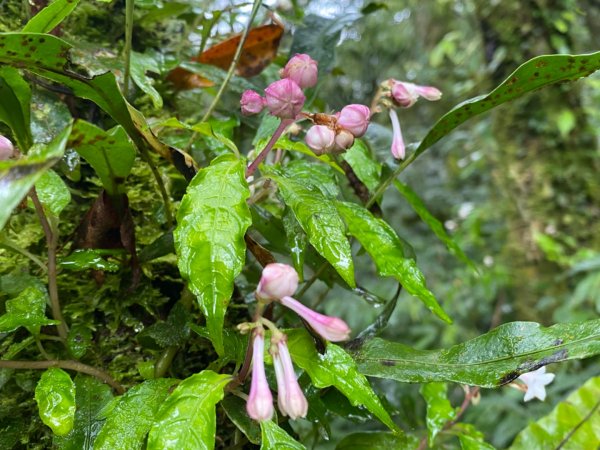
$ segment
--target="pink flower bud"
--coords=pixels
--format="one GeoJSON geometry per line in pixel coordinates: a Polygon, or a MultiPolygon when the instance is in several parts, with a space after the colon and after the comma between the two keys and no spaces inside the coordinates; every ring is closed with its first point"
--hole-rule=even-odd
{"type": "Polygon", "coordinates": [[[294,119],[301,111],[305,101],[305,97],[299,86],[292,80],[288,78],[283,79],[272,83],[265,89],[266,105],[271,114],[282,119],[294,119]]]}
{"type": "Polygon", "coordinates": [[[256,296],[261,300],[277,300],[293,294],[296,290],[298,286],[298,275],[294,268],[288,265],[279,263],[270,263],[262,270],[262,275],[256,290],[256,296]]]}
{"type": "Polygon", "coordinates": [[[354,136],[349,131],[345,130],[341,130],[336,134],[335,139],[335,143],[337,147],[343,150],[349,149],[354,143],[354,136]]]}
{"type": "Polygon", "coordinates": [[[0,136],[0,161],[5,160],[6,160],[12,157],[14,153],[14,147],[11,141],[5,137],[1,135],[0,136]]]}
{"type": "Polygon", "coordinates": [[[324,125],[313,125],[308,131],[305,138],[307,145],[318,155],[325,153],[333,147],[336,135],[333,130],[324,125]]]}
{"type": "Polygon", "coordinates": [[[288,78],[296,82],[299,87],[303,89],[313,87],[317,82],[318,73],[317,62],[308,55],[306,54],[297,54],[289,60],[285,67],[281,70],[280,74],[282,78],[288,78]]]}
{"type": "Polygon", "coordinates": [[[370,112],[369,108],[366,106],[358,104],[352,104],[344,107],[341,111],[337,120],[337,124],[351,133],[355,137],[361,137],[366,131],[369,124],[370,112]]]}
{"type": "Polygon", "coordinates": [[[391,152],[394,158],[399,159],[405,159],[405,147],[397,114],[394,109],[390,109],[389,114],[392,124],[393,133],[393,137],[391,149],[391,152]]]}
{"type": "Polygon", "coordinates": [[[256,329],[253,345],[253,359],[252,376],[250,392],[246,407],[248,415],[253,419],[259,421],[270,420],[274,412],[273,403],[273,398],[269,388],[265,373],[264,360],[264,338],[263,331],[256,329]]]}
{"type": "Polygon", "coordinates": [[[436,101],[441,99],[442,93],[439,89],[431,86],[423,86],[415,85],[415,90],[419,95],[427,100],[432,101],[436,101]]]}
{"type": "Polygon", "coordinates": [[[407,108],[415,104],[419,97],[421,97],[431,101],[435,101],[441,99],[442,93],[437,88],[430,86],[422,86],[407,82],[403,82],[395,80],[391,80],[392,84],[392,97],[397,104],[402,107],[407,108]]]}
{"type": "Polygon", "coordinates": [[[271,347],[278,388],[278,406],[283,415],[286,415],[293,419],[306,416],[308,407],[308,403],[297,381],[291,358],[284,338],[276,341],[278,342],[273,342],[271,347]]]}
{"type": "Polygon", "coordinates": [[[347,324],[341,318],[323,315],[312,310],[290,296],[286,296],[281,299],[282,304],[295,312],[301,317],[319,334],[326,339],[334,342],[343,341],[348,339],[351,331],[347,324]]]}
{"type": "Polygon", "coordinates": [[[261,112],[264,107],[266,102],[264,98],[260,96],[257,92],[251,90],[247,90],[243,92],[240,102],[242,114],[247,115],[257,114],[261,112]]]}

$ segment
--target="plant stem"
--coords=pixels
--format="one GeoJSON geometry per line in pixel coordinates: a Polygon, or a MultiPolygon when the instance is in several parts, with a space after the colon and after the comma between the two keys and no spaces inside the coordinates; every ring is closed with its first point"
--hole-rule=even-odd
{"type": "Polygon", "coordinates": [[[30,369],[39,370],[54,367],[70,370],[72,370],[93,376],[108,384],[119,394],[123,394],[125,390],[122,385],[115,380],[107,373],[99,369],[79,362],[74,360],[60,360],[38,361],[22,361],[0,360],[0,368],[19,369],[30,369]]]}
{"type": "Polygon", "coordinates": [[[164,350],[157,361],[155,365],[154,376],[156,378],[161,378],[165,375],[171,364],[179,348],[178,346],[174,345],[164,350]]]}
{"type": "Polygon", "coordinates": [[[0,239],[0,247],[2,247],[20,254],[28,258],[37,265],[41,268],[44,273],[47,273],[48,270],[45,264],[36,256],[9,239],[5,236],[0,239]]]}
{"type": "Polygon", "coordinates": [[[169,195],[166,189],[166,187],[156,165],[154,163],[151,156],[145,147],[141,146],[137,148],[139,148],[140,154],[144,160],[149,166],[157,184],[162,198],[165,209],[165,213],[167,224],[167,228],[170,229],[173,227],[173,217],[171,209],[171,205],[169,195]]]}
{"type": "Polygon", "coordinates": [[[58,241],[58,234],[57,230],[53,230],[46,216],[42,205],[37,195],[35,188],[33,188],[30,193],[37,214],[45,234],[48,250],[48,262],[47,266],[48,272],[48,288],[50,300],[51,311],[54,319],[60,322],[57,326],[57,331],[63,342],[66,342],[67,336],[67,327],[62,312],[58,296],[57,277],[56,253],[58,241]]]}
{"type": "Polygon", "coordinates": [[[126,9],[125,32],[126,36],[124,52],[125,54],[125,61],[124,84],[124,96],[127,97],[129,91],[130,69],[131,62],[132,42],[133,19],[134,7],[134,0],[126,0],[126,9]]]}
{"type": "Polygon", "coordinates": [[[292,119],[285,119],[280,122],[278,127],[270,139],[265,147],[260,153],[257,157],[248,167],[245,174],[246,178],[250,177],[261,163],[262,163],[276,142],[290,124],[295,121],[292,119]]]}
{"type": "Polygon", "coordinates": [[[372,206],[378,197],[380,196],[402,171],[416,159],[416,152],[412,152],[406,160],[403,161],[398,168],[394,171],[390,177],[380,184],[369,200],[365,206],[367,209],[372,206]]]}

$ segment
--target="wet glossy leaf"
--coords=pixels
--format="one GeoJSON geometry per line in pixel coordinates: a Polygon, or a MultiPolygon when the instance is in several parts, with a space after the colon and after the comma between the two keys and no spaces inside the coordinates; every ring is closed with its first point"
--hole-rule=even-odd
{"type": "Polygon", "coordinates": [[[148,327],[143,329],[136,337],[139,342],[146,347],[155,348],[164,348],[170,346],[177,346],[182,345],[189,336],[190,330],[188,326],[189,314],[181,304],[177,303],[170,312],[166,321],[158,321],[148,327]]]}
{"type": "Polygon", "coordinates": [[[207,122],[201,122],[194,125],[189,125],[182,122],[175,118],[169,118],[157,124],[156,127],[165,127],[189,130],[195,132],[208,138],[213,138],[231,150],[235,155],[239,152],[234,142],[230,139],[215,130],[211,123],[207,122]]]}
{"type": "Polygon", "coordinates": [[[363,450],[367,449],[372,450],[416,450],[419,445],[419,440],[415,436],[405,435],[398,435],[387,432],[362,432],[350,434],[344,437],[336,446],[336,450],[363,450]]]}
{"type": "Polygon", "coordinates": [[[446,383],[440,382],[426,383],[421,387],[420,392],[426,402],[427,408],[426,421],[428,432],[428,442],[429,446],[433,446],[435,438],[443,429],[445,425],[456,417],[456,412],[448,400],[447,395],[447,387],[446,383]]]}
{"type": "Polygon", "coordinates": [[[477,272],[476,266],[466,255],[451,236],[448,235],[442,223],[429,212],[425,204],[413,190],[407,185],[395,179],[394,185],[414,210],[418,214],[422,221],[426,223],[433,232],[446,246],[450,252],[467,265],[477,272]]]}
{"type": "Polygon", "coordinates": [[[590,54],[574,55],[548,55],[536,57],[524,63],[518,68],[503,82],[488,94],[470,99],[458,105],[439,119],[420,144],[415,152],[417,156],[467,120],[506,102],[547,85],[567,81],[574,81],[582,77],[588,76],[600,68],[600,52],[590,54]]]}
{"type": "Polygon", "coordinates": [[[124,183],[132,168],[135,158],[135,150],[123,128],[118,126],[109,131],[105,131],[83,120],[76,120],[69,141],[69,146],[77,151],[93,168],[101,180],[103,186],[110,195],[115,195],[124,192],[124,183]]]}
{"type": "Polygon", "coordinates": [[[30,125],[30,114],[31,90],[28,84],[19,73],[17,69],[8,66],[0,67],[0,122],[6,123],[11,129],[15,137],[17,145],[22,153],[26,153],[33,143],[30,125]]]}
{"type": "Polygon", "coordinates": [[[160,410],[148,439],[148,450],[189,450],[214,449],[216,426],[215,406],[224,396],[223,388],[231,381],[231,376],[218,374],[211,371],[205,370],[188,378],[181,383],[166,400],[160,410]]]}
{"type": "Polygon", "coordinates": [[[49,33],[57,26],[75,9],[79,2],[79,0],[55,0],[34,16],[25,26],[22,31],[30,33],[49,33]]]}
{"type": "Polygon", "coordinates": [[[306,450],[306,447],[294,439],[284,430],[274,422],[269,420],[270,421],[263,421],[260,423],[262,434],[262,443],[260,449],[263,450],[306,450]]]}
{"type": "Polygon", "coordinates": [[[337,198],[340,194],[340,189],[333,170],[331,167],[323,164],[315,164],[314,162],[305,160],[295,160],[287,164],[282,169],[284,176],[300,183],[306,186],[310,186],[319,190],[325,196],[331,198],[337,198]]]}
{"type": "Polygon", "coordinates": [[[183,198],[177,216],[178,225],[174,232],[176,250],[179,257],[178,264],[183,277],[189,280],[190,288],[198,298],[201,310],[206,317],[207,325],[214,346],[219,354],[223,354],[222,331],[225,313],[233,290],[233,281],[242,270],[245,258],[244,234],[251,223],[251,216],[246,201],[250,193],[244,176],[245,168],[244,162],[231,155],[224,155],[213,160],[210,166],[199,171],[188,187],[187,192],[183,198]]]}
{"type": "Polygon", "coordinates": [[[294,179],[286,177],[274,169],[263,167],[263,171],[278,184],[280,192],[287,206],[291,208],[299,223],[308,236],[310,244],[331,264],[350,287],[355,287],[354,268],[349,242],[345,235],[345,226],[338,213],[334,203],[323,195],[321,191],[311,186],[307,186],[294,179]]]}
{"type": "Polygon", "coordinates": [[[560,402],[550,414],[531,424],[518,434],[510,449],[515,450],[540,450],[560,448],[565,450],[594,449],[600,447],[600,377],[593,377],[577,390],[569,395],[564,401],[560,402]]]}
{"type": "Polygon", "coordinates": [[[257,445],[261,443],[261,429],[257,422],[249,417],[246,411],[246,402],[242,399],[234,395],[229,395],[222,400],[220,404],[225,411],[230,420],[243,432],[250,442],[257,445]]]}
{"type": "Polygon", "coordinates": [[[169,394],[169,390],[178,381],[165,378],[146,381],[132,388],[122,396],[114,399],[100,414],[107,419],[97,436],[93,446],[94,450],[141,450],[144,446],[146,435],[154,423],[159,409],[164,403],[169,394]]]}
{"type": "Polygon", "coordinates": [[[113,398],[110,387],[97,379],[89,376],[78,375],[74,380],[75,386],[75,392],[76,408],[74,426],[70,433],[64,436],[55,438],[53,442],[57,449],[62,450],[92,450],[94,442],[102,426],[103,422],[100,418],[100,412],[113,398]]]}
{"type": "Polygon", "coordinates": [[[75,401],[75,386],[69,375],[63,370],[59,368],[49,368],[42,375],[35,389],[35,399],[39,409],[39,414],[42,422],[51,428],[54,433],[59,436],[63,436],[69,433],[73,428],[75,417],[76,404],[75,401]]]}
{"type": "Polygon", "coordinates": [[[291,256],[293,265],[299,276],[301,283],[304,279],[304,270],[303,272],[306,250],[308,243],[308,237],[298,222],[291,209],[287,208],[285,209],[282,219],[283,227],[284,227],[291,256]]]}
{"type": "Polygon", "coordinates": [[[69,328],[67,339],[68,348],[71,355],[76,359],[83,357],[89,349],[92,341],[92,333],[90,329],[84,325],[78,324],[69,328]]]}
{"type": "Polygon", "coordinates": [[[352,357],[340,347],[334,344],[328,343],[326,353],[321,356],[315,349],[313,340],[305,330],[295,330],[288,333],[288,346],[294,363],[307,372],[315,387],[322,388],[333,386],[346,396],[354,406],[361,405],[367,409],[391,429],[400,433],[399,429],[392,420],[367,380],[358,370],[357,366],[352,357]]]}
{"type": "Polygon", "coordinates": [[[473,339],[443,350],[417,350],[402,344],[376,338],[355,349],[354,355],[361,373],[370,376],[393,379],[398,381],[410,382],[452,381],[457,383],[487,387],[496,387],[510,382],[523,373],[529,372],[548,364],[566,360],[584,358],[600,354],[600,319],[577,323],[564,323],[545,328],[534,322],[515,322],[504,324],[485,334],[473,339]]]}
{"type": "Polygon", "coordinates": [[[69,255],[65,257],[61,257],[58,262],[59,266],[63,269],[76,271],[89,270],[99,270],[111,272],[115,272],[119,270],[120,265],[112,261],[108,261],[104,257],[108,255],[121,254],[123,251],[95,249],[76,249],[69,255]]]}
{"type": "Polygon", "coordinates": [[[71,201],[71,195],[69,190],[65,183],[57,173],[53,170],[49,170],[44,173],[35,184],[36,191],[40,201],[43,206],[45,211],[55,217],[58,217],[62,211],[71,201]]]}
{"type": "Polygon", "coordinates": [[[70,130],[70,125],[49,144],[45,145],[40,144],[31,150],[31,154],[26,157],[19,160],[0,161],[0,204],[2,204],[2,208],[0,208],[0,229],[4,227],[13,209],[20,203],[40,177],[62,157],[70,130]]]}
{"type": "Polygon", "coordinates": [[[400,282],[406,291],[418,298],[435,314],[444,321],[451,323],[451,320],[438,303],[434,295],[428,289],[423,274],[417,266],[414,259],[405,257],[402,242],[398,237],[395,232],[384,220],[374,217],[369,211],[357,204],[346,202],[336,202],[337,207],[348,227],[350,234],[356,238],[371,256],[377,267],[379,275],[393,277],[400,282]]]}
{"type": "Polygon", "coordinates": [[[349,149],[342,156],[345,161],[349,163],[357,177],[363,182],[372,193],[375,190],[379,184],[381,175],[382,165],[374,159],[365,143],[361,139],[356,139],[354,145],[349,149]]]}
{"type": "Polygon", "coordinates": [[[58,321],[51,320],[46,317],[45,312],[47,300],[47,293],[36,287],[27,287],[15,298],[6,301],[5,305],[6,313],[0,316],[0,332],[8,332],[13,331],[22,326],[26,327],[32,334],[39,334],[40,330],[40,326],[58,324],[58,321]]]}

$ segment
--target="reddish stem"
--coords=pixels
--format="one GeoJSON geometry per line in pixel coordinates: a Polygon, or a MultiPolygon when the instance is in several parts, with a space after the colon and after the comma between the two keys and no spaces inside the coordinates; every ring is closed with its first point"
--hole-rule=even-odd
{"type": "Polygon", "coordinates": [[[276,142],[283,133],[288,126],[295,121],[292,119],[285,119],[280,122],[278,127],[270,139],[265,147],[260,153],[257,157],[248,167],[245,174],[246,178],[250,177],[261,163],[262,163],[276,142]]]}

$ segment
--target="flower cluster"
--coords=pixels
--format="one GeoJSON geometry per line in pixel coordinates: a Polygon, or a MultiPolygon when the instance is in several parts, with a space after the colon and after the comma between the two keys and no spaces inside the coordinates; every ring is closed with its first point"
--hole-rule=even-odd
{"type": "Polygon", "coordinates": [[[0,136],[0,161],[9,159],[13,156],[14,152],[14,147],[11,141],[5,137],[1,135],[0,136]]]}
{"type": "MultiPolygon", "coordinates": [[[[271,330],[270,353],[272,357],[277,384],[277,403],[282,414],[294,419],[307,416],[308,403],[298,383],[287,344],[287,336],[276,328],[273,323],[264,318],[259,318],[254,325],[253,340],[252,378],[247,408],[248,415],[258,421],[269,420],[274,412],[272,395],[265,375],[264,358],[264,324],[271,330]]],[[[260,305],[277,301],[295,312],[316,332],[329,341],[342,341],[349,338],[350,330],[347,324],[339,318],[320,314],[307,307],[292,297],[298,286],[298,275],[292,267],[284,264],[274,263],[265,267],[255,293],[260,305]]],[[[243,323],[239,328],[246,329],[243,323]]]]}

